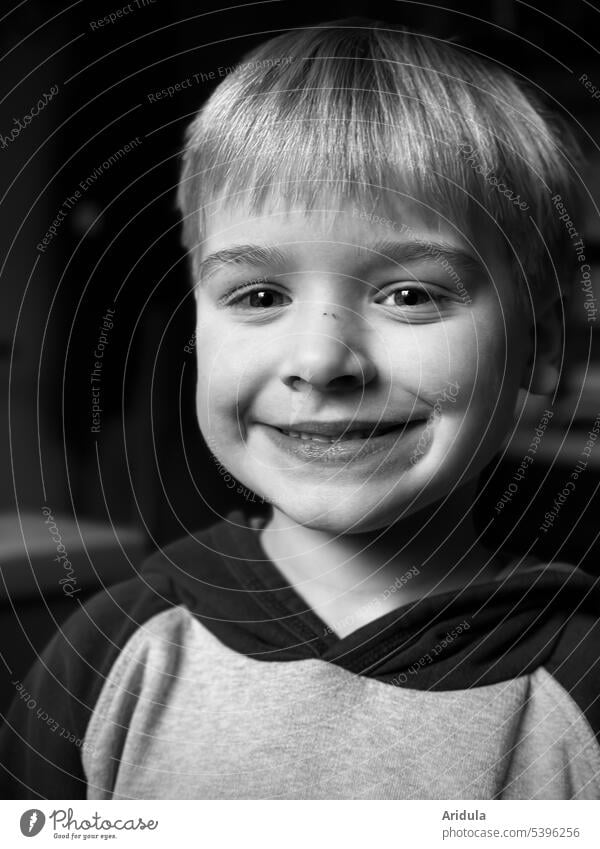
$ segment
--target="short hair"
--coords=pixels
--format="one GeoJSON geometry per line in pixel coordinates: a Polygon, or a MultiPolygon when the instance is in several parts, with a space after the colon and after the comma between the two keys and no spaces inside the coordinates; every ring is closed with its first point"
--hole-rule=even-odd
{"type": "Polygon", "coordinates": [[[533,293],[567,292],[577,266],[571,236],[556,206],[573,214],[578,204],[579,152],[567,124],[545,107],[539,97],[499,65],[453,43],[372,20],[350,18],[289,31],[272,38],[248,53],[217,87],[187,129],[177,201],[183,217],[183,244],[190,253],[196,278],[208,207],[215,202],[243,203],[251,212],[258,212],[273,198],[311,209],[333,199],[374,206],[383,188],[412,196],[472,235],[475,221],[487,213],[502,231],[513,269],[533,293]]]}

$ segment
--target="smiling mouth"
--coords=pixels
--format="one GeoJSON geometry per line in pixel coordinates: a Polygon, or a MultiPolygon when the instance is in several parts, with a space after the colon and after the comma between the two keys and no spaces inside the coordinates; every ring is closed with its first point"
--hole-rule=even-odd
{"type": "Polygon", "coordinates": [[[394,431],[409,427],[419,420],[415,420],[384,425],[378,425],[374,424],[370,427],[358,429],[348,429],[334,435],[325,434],[308,431],[290,430],[276,427],[275,429],[287,436],[296,439],[304,441],[310,441],[328,444],[345,441],[374,439],[394,431]]]}
{"type": "Polygon", "coordinates": [[[393,422],[338,421],[334,422],[307,421],[297,422],[296,428],[282,427],[275,425],[260,425],[268,439],[277,449],[302,462],[331,465],[339,464],[344,466],[370,462],[384,454],[401,458],[416,447],[416,440],[422,440],[426,417],[393,422]]]}

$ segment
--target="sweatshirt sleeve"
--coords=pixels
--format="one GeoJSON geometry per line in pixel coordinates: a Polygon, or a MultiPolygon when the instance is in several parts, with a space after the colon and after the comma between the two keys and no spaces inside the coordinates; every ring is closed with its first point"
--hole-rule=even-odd
{"type": "Polygon", "coordinates": [[[16,695],[0,730],[0,799],[86,799],[87,784],[82,761],[86,730],[104,682],[126,642],[147,619],[171,605],[167,586],[153,586],[139,579],[134,579],[104,590],[78,609],[61,627],[36,661],[23,681],[13,680],[16,695]]]}

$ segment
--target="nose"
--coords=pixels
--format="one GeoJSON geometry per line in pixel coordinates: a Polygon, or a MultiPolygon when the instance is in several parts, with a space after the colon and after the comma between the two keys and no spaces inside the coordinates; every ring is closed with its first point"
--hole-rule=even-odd
{"type": "Polygon", "coordinates": [[[376,367],[364,344],[363,335],[355,320],[343,315],[338,309],[333,314],[327,306],[316,311],[314,321],[304,315],[301,327],[286,338],[286,351],[280,362],[280,377],[289,388],[298,391],[309,388],[325,391],[347,392],[362,388],[375,377],[376,367]]]}

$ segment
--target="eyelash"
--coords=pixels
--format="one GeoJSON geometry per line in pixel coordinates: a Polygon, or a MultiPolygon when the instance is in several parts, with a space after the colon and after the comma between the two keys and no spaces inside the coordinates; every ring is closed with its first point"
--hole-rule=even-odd
{"type": "MultiPolygon", "coordinates": [[[[250,282],[243,284],[227,293],[218,300],[219,307],[233,307],[240,306],[243,300],[255,292],[266,291],[282,295],[278,290],[270,286],[268,282],[250,282]]],[[[424,302],[414,305],[404,305],[405,309],[423,307],[452,300],[447,295],[428,292],[421,286],[403,283],[399,284],[388,293],[386,297],[392,296],[397,292],[404,290],[414,292],[426,298],[424,302]]],[[[249,310],[259,312],[266,312],[271,309],[277,309],[284,305],[278,305],[270,307],[252,307],[248,305],[249,310]]],[[[389,287],[385,287],[380,291],[384,291],[389,287]]],[[[395,307],[401,308],[400,304],[395,307]]]]}

